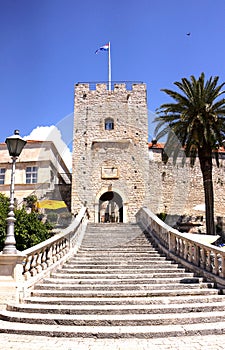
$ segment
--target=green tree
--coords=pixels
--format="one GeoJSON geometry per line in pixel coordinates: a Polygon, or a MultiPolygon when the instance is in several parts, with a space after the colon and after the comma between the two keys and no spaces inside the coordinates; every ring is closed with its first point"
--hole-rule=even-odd
{"type": "Polygon", "coordinates": [[[21,251],[25,249],[29,248],[39,243],[44,241],[52,236],[52,231],[51,233],[52,226],[51,224],[40,221],[38,213],[35,212],[27,213],[24,207],[21,209],[15,210],[15,216],[16,220],[15,227],[15,231],[16,245],[17,249],[21,251]]]}
{"type": "Polygon", "coordinates": [[[214,199],[212,175],[212,169],[213,165],[212,160],[214,154],[218,165],[218,154],[216,150],[223,145],[225,137],[225,99],[220,97],[225,91],[222,89],[225,83],[218,84],[219,77],[210,77],[206,82],[204,73],[197,79],[192,75],[189,80],[184,78],[179,82],[174,83],[179,90],[179,92],[166,89],[161,90],[171,97],[176,102],[170,103],[162,104],[157,111],[158,116],[154,120],[158,123],[155,130],[157,140],[167,135],[167,140],[165,146],[168,157],[172,155],[175,162],[182,146],[186,156],[190,157],[191,165],[193,166],[198,155],[202,174],[205,198],[206,212],[206,230],[207,234],[215,234],[214,211],[214,199]]]}
{"type": "MultiPolygon", "coordinates": [[[[35,212],[27,213],[24,207],[21,209],[15,209],[15,217],[16,219],[14,233],[15,231],[16,245],[17,249],[21,251],[31,247],[49,238],[53,235],[52,231],[52,225],[48,223],[43,223],[40,219],[39,214],[35,212]]],[[[9,198],[0,193],[0,252],[3,248],[6,235],[7,225],[6,219],[8,214],[9,208],[9,198]]]]}
{"type": "Polygon", "coordinates": [[[35,211],[36,207],[37,200],[37,196],[35,195],[29,195],[28,197],[24,198],[24,200],[26,203],[26,207],[31,209],[31,211],[35,211]]]}

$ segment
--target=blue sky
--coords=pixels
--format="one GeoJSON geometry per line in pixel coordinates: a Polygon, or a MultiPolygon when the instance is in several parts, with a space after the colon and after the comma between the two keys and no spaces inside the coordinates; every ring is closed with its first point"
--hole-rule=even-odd
{"type": "MultiPolygon", "coordinates": [[[[63,134],[68,133],[66,143],[71,138],[74,84],[78,82],[107,81],[107,53],[103,52],[95,56],[95,50],[109,41],[111,42],[112,81],[142,81],[147,84],[148,94],[148,109],[153,112],[163,103],[167,102],[169,98],[159,89],[164,88],[173,88],[173,82],[192,75],[198,76],[205,71],[206,77],[218,75],[221,82],[225,81],[225,0],[103,0],[0,0],[0,114],[1,118],[0,141],[4,142],[5,138],[13,133],[14,129],[19,129],[22,136],[28,135],[38,126],[62,125],[63,134]]],[[[150,113],[149,139],[154,129],[151,125],[152,114],[150,113]]]]}

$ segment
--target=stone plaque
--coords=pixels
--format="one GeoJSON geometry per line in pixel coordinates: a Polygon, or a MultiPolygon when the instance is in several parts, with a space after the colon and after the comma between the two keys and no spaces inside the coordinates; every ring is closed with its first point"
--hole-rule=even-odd
{"type": "Polygon", "coordinates": [[[101,170],[101,175],[102,179],[115,179],[119,178],[119,174],[118,169],[117,167],[103,166],[101,170]]]}

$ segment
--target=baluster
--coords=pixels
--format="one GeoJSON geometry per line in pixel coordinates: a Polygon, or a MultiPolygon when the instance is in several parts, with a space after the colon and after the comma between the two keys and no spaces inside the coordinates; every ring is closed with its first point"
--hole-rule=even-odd
{"type": "Polygon", "coordinates": [[[56,262],[57,261],[56,252],[57,254],[56,247],[57,249],[57,245],[55,242],[52,247],[52,263],[56,262]]]}
{"type": "Polygon", "coordinates": [[[206,269],[206,250],[203,248],[202,247],[201,254],[201,267],[204,269],[206,269]]]}
{"type": "Polygon", "coordinates": [[[59,258],[63,257],[63,239],[59,244],[59,258]]]}
{"type": "Polygon", "coordinates": [[[195,263],[196,260],[195,259],[197,253],[196,252],[197,247],[196,246],[195,244],[191,244],[190,247],[190,262],[195,263]]]}
{"type": "Polygon", "coordinates": [[[37,273],[40,273],[42,270],[42,264],[41,266],[42,262],[42,251],[41,251],[37,253],[36,268],[37,273]]]}
{"type": "Polygon", "coordinates": [[[63,255],[65,255],[68,251],[69,250],[68,247],[67,241],[65,238],[63,241],[63,255]]]}
{"type": "Polygon", "coordinates": [[[213,270],[214,274],[219,275],[219,263],[218,256],[216,252],[213,253],[214,259],[213,270]]]}
{"type": "Polygon", "coordinates": [[[181,246],[180,251],[180,255],[183,259],[184,257],[185,247],[185,243],[183,239],[181,237],[180,240],[180,244],[181,246]]]}
{"type": "Polygon", "coordinates": [[[211,265],[211,259],[210,252],[208,249],[206,252],[206,270],[210,272],[211,272],[211,268],[212,270],[211,265]]]}
{"type": "Polygon", "coordinates": [[[30,270],[31,268],[32,255],[28,256],[25,260],[24,265],[24,276],[25,280],[28,280],[31,276],[30,270]]]}
{"type": "Polygon", "coordinates": [[[174,235],[170,232],[168,233],[169,243],[169,250],[172,252],[176,252],[176,239],[174,235]]]}
{"type": "Polygon", "coordinates": [[[30,269],[31,275],[32,276],[33,276],[37,275],[37,271],[36,268],[37,264],[36,260],[37,262],[37,256],[38,258],[37,254],[35,254],[32,256],[31,267],[31,271],[30,269]]]}
{"type": "Polygon", "coordinates": [[[48,267],[52,264],[53,260],[52,255],[53,257],[53,254],[52,249],[53,251],[52,246],[51,246],[47,248],[47,261],[46,259],[47,267],[48,267]]]}
{"type": "Polygon", "coordinates": [[[196,245],[194,247],[194,261],[193,261],[196,266],[200,266],[200,247],[196,245]]]}
{"type": "Polygon", "coordinates": [[[60,257],[60,242],[57,242],[56,245],[56,260],[58,261],[60,257]]]}
{"type": "Polygon", "coordinates": [[[185,243],[183,239],[181,237],[181,252],[180,253],[182,258],[184,258],[184,257],[185,243]]]}
{"type": "Polygon", "coordinates": [[[47,249],[45,249],[42,254],[41,264],[42,268],[42,270],[45,270],[47,267],[47,262],[46,264],[47,256],[47,249]]]}
{"type": "Polygon", "coordinates": [[[175,238],[175,251],[176,255],[178,255],[179,257],[180,253],[180,239],[179,238],[175,238]]]}
{"type": "Polygon", "coordinates": [[[190,263],[192,260],[192,244],[191,246],[190,242],[188,242],[188,254],[187,259],[190,263]]]}
{"type": "Polygon", "coordinates": [[[186,242],[186,245],[184,242],[184,257],[183,255],[184,259],[188,260],[188,242],[186,242]]]}

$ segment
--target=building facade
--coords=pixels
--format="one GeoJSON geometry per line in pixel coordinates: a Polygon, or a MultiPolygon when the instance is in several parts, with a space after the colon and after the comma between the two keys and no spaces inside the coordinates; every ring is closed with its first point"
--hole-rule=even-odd
{"type": "MultiPolygon", "coordinates": [[[[17,201],[18,205],[22,204],[24,199],[25,198],[32,194],[36,195],[38,199],[48,197],[52,194],[58,192],[70,192],[71,180],[71,174],[57,150],[53,142],[49,141],[30,141],[28,140],[16,163],[15,182],[15,198],[17,201]],[[62,187],[62,191],[59,188],[62,187]]],[[[6,144],[4,143],[0,143],[0,192],[8,196],[10,195],[11,171],[11,161],[6,144]]],[[[70,195],[68,205],[70,206],[70,195]]]]}

